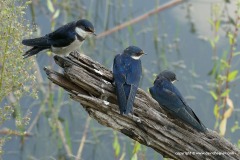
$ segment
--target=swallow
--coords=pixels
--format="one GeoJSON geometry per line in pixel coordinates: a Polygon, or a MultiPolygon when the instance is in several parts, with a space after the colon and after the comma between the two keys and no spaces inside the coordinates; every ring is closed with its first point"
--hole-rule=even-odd
{"type": "Polygon", "coordinates": [[[120,113],[121,114],[125,114],[132,113],[133,109],[133,105],[134,101],[137,91],[142,74],[142,70],[141,59],[140,61],[141,56],[145,54],[142,49],[139,48],[135,46],[130,46],[124,50],[122,54],[117,54],[114,59],[113,68],[113,72],[114,82],[116,87],[115,87],[120,113]]]}
{"type": "Polygon", "coordinates": [[[59,28],[53,32],[45,35],[45,36],[37,38],[31,39],[23,39],[22,44],[27,46],[31,46],[32,48],[26,52],[23,56],[24,59],[34,55],[40,52],[40,51],[48,49],[49,50],[56,54],[61,54],[66,55],[77,49],[77,48],[81,46],[85,39],[86,38],[90,35],[96,35],[95,32],[94,27],[91,22],[85,19],[81,19],[81,20],[71,22],[59,28]]]}
{"type": "Polygon", "coordinates": [[[172,116],[176,117],[183,121],[185,123],[189,125],[193,128],[201,132],[205,132],[207,130],[206,128],[193,111],[187,103],[179,91],[173,84],[173,82],[177,80],[175,73],[165,70],[158,75],[154,82],[154,86],[150,88],[149,89],[150,93],[155,100],[159,103],[159,105],[169,112],[172,116]]]}

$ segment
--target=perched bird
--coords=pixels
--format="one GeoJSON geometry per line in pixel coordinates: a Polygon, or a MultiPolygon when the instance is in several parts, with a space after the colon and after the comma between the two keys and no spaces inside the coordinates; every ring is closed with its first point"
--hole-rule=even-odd
{"type": "Polygon", "coordinates": [[[81,20],[71,22],[59,28],[53,32],[45,35],[45,36],[37,38],[31,39],[26,39],[22,41],[23,45],[34,47],[29,50],[23,55],[25,59],[26,58],[32,56],[38,53],[43,50],[48,49],[52,51],[53,53],[58,54],[62,54],[66,55],[80,47],[83,42],[87,36],[92,35],[90,34],[96,35],[92,23],[85,19],[81,19],[81,20]]]}
{"type": "Polygon", "coordinates": [[[139,48],[135,46],[130,46],[124,50],[122,54],[119,54],[115,56],[113,66],[113,72],[114,82],[116,87],[116,91],[119,108],[121,114],[127,114],[133,111],[132,110],[132,109],[135,97],[141,76],[142,76],[142,72],[141,59],[140,61],[141,56],[145,54],[142,49],[139,48]]]}
{"type": "Polygon", "coordinates": [[[201,132],[205,132],[206,128],[199,119],[193,111],[186,102],[179,91],[173,84],[174,81],[177,80],[175,73],[165,70],[159,74],[154,82],[154,86],[149,89],[152,96],[159,104],[161,106],[166,110],[172,115],[180,119],[185,123],[186,123],[191,126],[197,130],[201,132]]]}

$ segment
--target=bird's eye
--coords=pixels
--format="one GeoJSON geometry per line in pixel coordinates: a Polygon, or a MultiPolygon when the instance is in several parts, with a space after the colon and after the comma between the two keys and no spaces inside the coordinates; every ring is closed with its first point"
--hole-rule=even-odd
{"type": "Polygon", "coordinates": [[[85,27],[85,30],[89,32],[93,32],[92,31],[89,27],[85,27]]]}
{"type": "Polygon", "coordinates": [[[85,26],[80,27],[85,31],[88,31],[88,28],[85,26]]]}

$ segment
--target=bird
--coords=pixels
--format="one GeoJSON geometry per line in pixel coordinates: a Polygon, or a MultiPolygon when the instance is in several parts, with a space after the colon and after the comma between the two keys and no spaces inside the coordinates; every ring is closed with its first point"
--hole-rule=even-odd
{"type": "Polygon", "coordinates": [[[173,71],[164,70],[157,76],[154,82],[154,86],[150,88],[149,89],[151,95],[159,104],[161,106],[171,114],[171,115],[180,119],[185,123],[189,125],[193,128],[200,132],[204,132],[207,130],[206,128],[194,112],[186,102],[185,100],[179,91],[173,84],[173,82],[177,80],[176,75],[173,71]]]}
{"type": "Polygon", "coordinates": [[[113,76],[117,98],[118,103],[120,112],[120,114],[127,114],[132,113],[133,109],[133,105],[134,101],[137,91],[142,74],[142,67],[140,57],[145,54],[143,50],[138,47],[134,46],[128,46],[121,54],[117,54],[114,59],[113,66],[113,76]]]}
{"type": "Polygon", "coordinates": [[[62,55],[66,55],[77,49],[77,48],[81,46],[85,39],[86,38],[90,35],[94,35],[96,36],[95,32],[94,27],[91,22],[85,19],[81,19],[81,20],[71,22],[67,24],[62,26],[51,33],[45,35],[45,36],[37,38],[30,39],[26,39],[22,40],[22,44],[27,46],[31,46],[32,48],[26,52],[23,56],[24,59],[34,55],[38,53],[43,50],[49,49],[51,51],[56,54],[62,55]]]}

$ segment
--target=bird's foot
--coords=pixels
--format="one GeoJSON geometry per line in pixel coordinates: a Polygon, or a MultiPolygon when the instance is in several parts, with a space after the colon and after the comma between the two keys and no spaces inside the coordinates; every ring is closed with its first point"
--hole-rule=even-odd
{"type": "Polygon", "coordinates": [[[73,53],[72,51],[72,55],[76,58],[77,58],[78,62],[80,59],[80,53],[76,51],[74,51],[73,53]]]}
{"type": "Polygon", "coordinates": [[[77,53],[77,60],[80,61],[80,53],[77,53]]]}
{"type": "Polygon", "coordinates": [[[128,114],[132,117],[133,120],[139,123],[141,123],[141,119],[133,114],[131,113],[128,114]]]}

